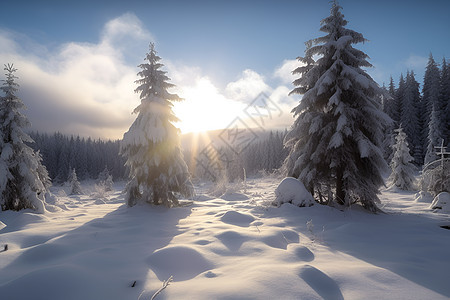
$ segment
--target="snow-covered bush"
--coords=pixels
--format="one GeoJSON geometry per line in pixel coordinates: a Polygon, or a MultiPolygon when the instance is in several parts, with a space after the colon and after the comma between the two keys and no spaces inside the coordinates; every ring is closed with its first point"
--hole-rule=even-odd
{"type": "Polygon", "coordinates": [[[99,199],[103,200],[107,198],[107,192],[104,184],[95,184],[94,186],[94,190],[92,194],[92,197],[98,200],[99,199]]]}
{"type": "Polygon", "coordinates": [[[244,192],[245,194],[246,187],[246,183],[247,182],[239,180],[241,181],[230,182],[227,175],[223,174],[220,178],[217,178],[212,187],[208,190],[208,194],[209,194],[213,196],[218,197],[222,196],[226,194],[230,194],[244,192]]]}
{"type": "Polygon", "coordinates": [[[278,186],[275,191],[276,199],[271,203],[275,206],[279,206],[285,203],[291,203],[294,205],[301,207],[308,207],[314,205],[314,200],[312,196],[306,189],[302,182],[292,177],[287,177],[282,180],[278,186]]]}
{"type": "Polygon", "coordinates": [[[105,169],[98,175],[98,185],[103,187],[104,191],[107,192],[112,191],[113,189],[113,181],[112,177],[109,172],[108,168],[105,165],[105,169]]]}
{"type": "Polygon", "coordinates": [[[422,173],[420,185],[421,186],[421,190],[430,192],[434,196],[442,192],[450,192],[450,161],[446,160],[442,166],[442,162],[435,161],[437,166],[433,168],[426,168],[422,173]]]}
{"type": "Polygon", "coordinates": [[[95,189],[97,190],[100,188],[102,188],[104,192],[108,192],[113,190],[113,182],[112,177],[109,173],[109,171],[107,167],[105,165],[105,169],[98,175],[98,187],[95,189]]]}
{"type": "Polygon", "coordinates": [[[433,199],[433,196],[428,192],[424,191],[420,191],[415,194],[415,198],[414,202],[421,203],[431,203],[433,199]]]}
{"type": "Polygon", "coordinates": [[[446,192],[442,192],[436,196],[430,206],[431,209],[435,209],[441,211],[441,212],[450,213],[450,193],[446,192]]]}

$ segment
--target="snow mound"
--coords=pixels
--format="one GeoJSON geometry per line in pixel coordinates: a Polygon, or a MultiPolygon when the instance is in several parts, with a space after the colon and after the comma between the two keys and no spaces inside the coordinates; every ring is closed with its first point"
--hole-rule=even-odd
{"type": "Polygon", "coordinates": [[[415,198],[414,202],[419,203],[431,203],[433,199],[431,194],[425,191],[419,191],[419,192],[415,194],[415,198]]]}
{"type": "Polygon", "coordinates": [[[250,198],[246,195],[241,193],[233,192],[228,192],[224,194],[220,197],[220,198],[224,200],[231,201],[247,200],[250,198]]]}
{"type": "Polygon", "coordinates": [[[450,213],[450,193],[446,192],[442,192],[436,196],[430,206],[431,209],[435,209],[441,211],[441,212],[450,213]]]}
{"type": "Polygon", "coordinates": [[[314,200],[311,194],[307,191],[302,182],[292,177],[287,177],[282,180],[278,186],[275,191],[276,198],[272,205],[280,207],[279,206],[285,203],[291,203],[294,205],[301,207],[308,207],[314,205],[314,200]]]}
{"type": "Polygon", "coordinates": [[[294,243],[299,243],[300,239],[298,233],[295,232],[290,230],[285,230],[281,231],[277,230],[274,230],[260,240],[268,246],[274,248],[282,249],[286,250],[289,244],[294,243]]]}
{"type": "Polygon", "coordinates": [[[60,260],[70,254],[70,249],[65,246],[54,244],[42,244],[31,248],[27,250],[18,258],[18,262],[30,265],[35,264],[39,264],[44,262],[48,263],[60,260]]]}
{"type": "Polygon", "coordinates": [[[27,212],[17,212],[7,211],[5,212],[1,212],[2,214],[5,213],[5,219],[3,219],[5,225],[8,225],[3,228],[3,233],[16,231],[33,226],[38,223],[44,223],[49,222],[49,218],[42,214],[27,212]]]}
{"type": "Polygon", "coordinates": [[[300,268],[299,277],[303,279],[312,289],[324,299],[344,299],[344,298],[338,284],[334,280],[324,273],[318,269],[310,265],[306,265],[300,268]]]}
{"type": "Polygon", "coordinates": [[[221,221],[228,224],[235,225],[243,227],[248,227],[250,223],[254,221],[255,220],[253,216],[246,214],[241,213],[234,211],[228,211],[221,217],[221,221]]]}
{"type": "Polygon", "coordinates": [[[315,255],[312,253],[310,249],[304,246],[300,246],[296,248],[295,247],[294,253],[297,259],[301,261],[309,262],[314,260],[315,259],[315,255]]]}
{"type": "Polygon", "coordinates": [[[172,275],[174,281],[183,281],[191,279],[204,272],[213,268],[213,264],[205,258],[196,250],[192,248],[184,246],[177,246],[173,247],[169,247],[158,250],[151,254],[147,261],[149,265],[160,281],[166,280],[172,275]]]}
{"type": "Polygon", "coordinates": [[[243,235],[237,232],[233,231],[226,231],[215,236],[231,251],[238,251],[241,247],[244,242],[250,239],[249,238],[249,237],[243,235]]]}

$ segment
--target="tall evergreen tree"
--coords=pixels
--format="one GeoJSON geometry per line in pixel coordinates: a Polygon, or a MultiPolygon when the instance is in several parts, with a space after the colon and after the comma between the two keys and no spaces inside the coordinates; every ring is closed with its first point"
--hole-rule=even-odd
{"type": "Polygon", "coordinates": [[[383,137],[383,128],[392,121],[380,108],[378,100],[383,91],[362,68],[371,66],[365,53],[352,47],[352,44],[366,41],[362,34],[346,28],[347,22],[341,12],[341,8],[335,0],[331,9],[331,15],[323,20],[321,30],[328,34],[311,41],[314,46],[306,49],[306,58],[316,55],[320,57],[309,70],[304,70],[300,79],[295,82],[297,86],[291,93],[305,93],[300,103],[293,111],[296,119],[286,141],[287,146],[291,146],[291,154],[299,152],[298,158],[288,158],[286,162],[289,175],[296,175],[308,189],[319,197],[319,201],[323,201],[322,195],[334,190],[334,199],[327,199],[348,206],[355,203],[360,203],[367,209],[374,212],[378,210],[377,206],[379,189],[384,183],[381,173],[387,166],[380,148],[383,137]]]}
{"type": "Polygon", "coordinates": [[[407,71],[405,86],[402,97],[400,121],[408,140],[408,144],[410,145],[410,152],[417,164],[420,165],[423,163],[422,158],[422,146],[421,131],[419,119],[420,98],[419,83],[415,79],[413,71],[407,71]]]}
{"type": "Polygon", "coordinates": [[[385,113],[389,115],[394,122],[393,125],[394,126],[399,123],[400,117],[400,107],[396,100],[396,92],[393,78],[391,76],[390,78],[390,82],[388,88],[388,95],[391,97],[386,97],[384,103],[383,108],[385,113]]]}
{"type": "Polygon", "coordinates": [[[445,57],[442,62],[440,82],[439,98],[440,108],[442,112],[441,115],[441,131],[446,144],[450,146],[450,67],[447,63],[445,57]]]}
{"type": "Polygon", "coordinates": [[[189,198],[193,193],[193,188],[185,161],[180,148],[179,130],[173,124],[177,119],[172,110],[173,102],[182,100],[178,95],[169,93],[168,89],[175,85],[168,83],[169,79],[161,69],[164,65],[159,62],[161,58],[157,55],[153,43],[150,43],[150,51],[146,56],[147,63],[139,65],[142,70],[137,74],[142,78],[135,81],[139,85],[134,92],[140,93],[141,104],[133,111],[139,115],[124,136],[121,146],[121,154],[127,159],[126,164],[130,170],[130,180],[126,188],[126,200],[128,205],[132,206],[139,202],[147,202],[155,204],[162,204],[170,207],[178,204],[178,194],[189,198]]]}
{"type": "MultiPolygon", "coordinates": [[[[299,74],[299,78],[293,81],[293,85],[296,86],[288,95],[297,94],[304,94],[312,88],[319,77],[318,78],[319,73],[314,68],[316,63],[313,57],[314,51],[310,50],[313,45],[313,40],[305,42],[306,49],[304,57],[297,57],[297,59],[303,66],[298,67],[292,71],[293,75],[299,74]]],[[[303,150],[300,147],[299,139],[302,139],[302,128],[293,125],[289,132],[285,135],[284,142],[286,148],[289,149],[289,153],[284,162],[282,168],[287,173],[294,177],[298,177],[300,173],[297,162],[303,150]]],[[[313,186],[311,185],[306,187],[313,193],[313,186]]],[[[295,114],[295,107],[291,112],[295,114]]]]}
{"type": "Polygon", "coordinates": [[[396,119],[394,119],[395,123],[394,125],[397,129],[400,125],[401,121],[401,112],[403,105],[403,99],[405,94],[406,86],[406,82],[404,77],[402,73],[400,76],[398,87],[395,91],[395,95],[396,113],[396,119]]]}
{"type": "Polygon", "coordinates": [[[390,165],[392,172],[389,179],[390,179],[392,185],[400,189],[405,190],[414,190],[414,166],[412,163],[414,160],[410,153],[407,140],[407,136],[405,132],[400,128],[394,131],[398,133],[395,138],[397,142],[393,146],[393,150],[394,154],[390,165]]]}
{"type": "MultiPolygon", "coordinates": [[[[429,141],[429,133],[430,129],[429,125],[432,115],[433,107],[438,101],[439,96],[440,76],[440,72],[438,67],[431,53],[430,54],[429,59],[427,65],[424,77],[422,92],[421,108],[422,134],[422,141],[426,141],[423,146],[423,155],[427,154],[427,149],[432,148],[438,145],[428,145],[429,141]]],[[[438,123],[439,115],[438,117],[439,112],[435,112],[435,118],[438,123]]]]}
{"type": "Polygon", "coordinates": [[[437,102],[432,105],[431,117],[428,124],[427,149],[425,157],[425,165],[437,159],[435,147],[438,146],[443,138],[443,132],[441,132],[440,122],[439,118],[440,114],[439,109],[437,108],[438,104],[437,102]]]}
{"type": "Polygon", "coordinates": [[[6,72],[6,79],[1,89],[4,92],[5,96],[1,98],[0,111],[0,200],[1,210],[19,210],[29,208],[33,209],[39,212],[44,212],[45,194],[50,183],[47,171],[41,163],[42,159],[39,152],[36,152],[26,144],[34,142],[32,138],[23,130],[31,126],[27,118],[20,112],[24,107],[23,102],[16,96],[19,86],[15,81],[18,77],[13,74],[18,70],[8,63],[4,69],[6,72]]]}
{"type": "Polygon", "coordinates": [[[384,98],[383,105],[383,110],[393,121],[391,125],[385,128],[383,144],[382,148],[384,152],[384,156],[387,161],[391,161],[393,153],[392,151],[392,147],[395,143],[395,139],[394,130],[395,126],[399,123],[400,116],[399,111],[400,113],[399,106],[396,101],[396,92],[393,77],[392,79],[392,75],[390,78],[390,82],[388,87],[387,94],[384,98]]]}

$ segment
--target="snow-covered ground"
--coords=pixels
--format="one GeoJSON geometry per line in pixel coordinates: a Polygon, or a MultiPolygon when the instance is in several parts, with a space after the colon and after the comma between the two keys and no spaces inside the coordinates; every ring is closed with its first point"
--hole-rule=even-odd
{"type": "Polygon", "coordinates": [[[171,209],[147,206],[125,207],[120,191],[124,185],[116,184],[116,191],[101,199],[101,195],[89,192],[92,187],[85,185],[86,195],[66,197],[63,188],[54,188],[57,209],[42,215],[30,212],[0,212],[0,299],[149,299],[162,286],[162,282],[173,275],[173,282],[154,299],[448,299],[450,295],[450,231],[439,226],[450,225],[449,215],[431,211],[428,203],[414,200],[414,192],[383,191],[381,206],[386,214],[373,215],[356,207],[343,211],[324,206],[298,207],[287,203],[277,208],[269,205],[275,198],[274,192],[281,178],[249,179],[247,186],[219,197],[212,196],[212,186],[204,183],[196,184],[197,195],[193,204],[171,209]],[[9,250],[2,251],[6,243],[9,250]]]}

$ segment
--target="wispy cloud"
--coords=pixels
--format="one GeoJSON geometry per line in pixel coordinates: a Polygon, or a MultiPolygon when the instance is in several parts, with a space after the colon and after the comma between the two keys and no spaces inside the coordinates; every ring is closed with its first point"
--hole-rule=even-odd
{"type": "Polygon", "coordinates": [[[426,68],[428,57],[421,56],[412,54],[402,63],[409,69],[415,70],[418,69],[422,70],[426,68]]]}

